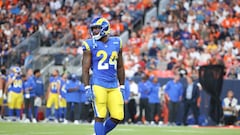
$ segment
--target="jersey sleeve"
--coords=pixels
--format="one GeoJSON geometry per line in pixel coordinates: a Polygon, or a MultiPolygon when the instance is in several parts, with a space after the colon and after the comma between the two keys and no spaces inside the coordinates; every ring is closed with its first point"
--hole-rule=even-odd
{"type": "Polygon", "coordinates": [[[120,49],[123,47],[121,38],[119,37],[120,49]]]}
{"type": "Polygon", "coordinates": [[[85,41],[81,42],[83,43],[82,48],[83,51],[90,51],[90,47],[88,43],[85,41]]]}

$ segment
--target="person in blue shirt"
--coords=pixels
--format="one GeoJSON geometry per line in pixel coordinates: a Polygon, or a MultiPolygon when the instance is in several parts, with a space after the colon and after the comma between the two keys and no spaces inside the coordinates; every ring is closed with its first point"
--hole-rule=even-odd
{"type": "Polygon", "coordinates": [[[176,123],[176,118],[178,117],[176,117],[178,113],[178,108],[180,104],[180,102],[182,99],[183,90],[183,86],[181,82],[179,81],[180,79],[180,75],[179,73],[175,73],[174,77],[173,79],[168,81],[165,88],[165,93],[169,102],[168,101],[169,116],[168,121],[169,119],[169,125],[175,125],[176,123]]]}
{"type": "Polygon", "coordinates": [[[95,120],[94,127],[96,135],[105,135],[114,129],[120,121],[122,121],[124,117],[124,100],[123,98],[125,90],[124,84],[125,78],[125,73],[123,61],[122,50],[122,40],[118,37],[110,37],[111,28],[108,20],[102,17],[94,18],[90,25],[90,30],[91,38],[83,42],[82,78],[87,94],[88,100],[92,102],[95,115],[95,120]],[[92,87],[90,84],[90,69],[92,69],[92,87]],[[107,112],[111,115],[107,118],[107,112]]]}
{"type": "Polygon", "coordinates": [[[23,87],[24,85],[24,104],[25,106],[24,111],[27,119],[24,121],[26,122],[30,121],[29,120],[34,123],[36,123],[36,119],[34,109],[34,101],[36,94],[36,85],[33,74],[33,70],[32,69],[28,69],[27,74],[27,76],[23,75],[22,78],[24,82],[23,87]],[[29,110],[30,108],[31,110],[31,111],[29,110]]]}
{"type": "Polygon", "coordinates": [[[37,121],[38,121],[37,117],[39,112],[38,110],[42,105],[42,101],[44,97],[44,85],[42,77],[41,79],[41,74],[40,69],[35,69],[33,73],[34,75],[34,80],[36,84],[35,91],[36,96],[35,97],[34,104],[35,116],[37,121]]]}
{"type": "Polygon", "coordinates": [[[80,99],[81,101],[80,96],[81,96],[80,93],[81,83],[77,78],[76,74],[72,74],[71,77],[71,79],[66,82],[66,88],[65,88],[67,92],[66,96],[67,106],[67,119],[68,121],[72,121],[71,118],[71,113],[73,110],[73,114],[74,124],[78,124],[80,119],[80,99]]]}
{"type": "Polygon", "coordinates": [[[148,98],[149,98],[149,102],[150,114],[150,118],[151,124],[154,124],[154,121],[155,121],[156,124],[158,124],[158,121],[160,117],[160,109],[161,111],[160,100],[159,91],[161,87],[160,83],[158,82],[158,78],[156,75],[153,79],[150,90],[148,98]],[[154,120],[154,119],[154,118],[156,115],[158,119],[154,120]]]}
{"type": "Polygon", "coordinates": [[[129,78],[126,78],[125,81],[125,86],[124,101],[124,118],[123,122],[125,123],[126,121],[127,123],[130,118],[129,109],[128,108],[128,104],[130,96],[130,85],[129,78]]]}
{"type": "Polygon", "coordinates": [[[85,89],[84,88],[84,84],[82,83],[81,82],[80,91],[81,98],[80,103],[80,119],[82,123],[91,122],[93,118],[93,111],[91,107],[91,103],[89,102],[87,98],[85,89]]]}
{"type": "Polygon", "coordinates": [[[150,121],[150,117],[149,119],[150,114],[149,105],[149,101],[148,97],[150,92],[151,84],[151,82],[149,80],[149,76],[145,74],[142,78],[142,79],[138,84],[138,88],[140,95],[140,100],[139,105],[140,111],[139,109],[140,113],[138,118],[138,122],[142,121],[144,123],[146,122],[144,121],[143,120],[143,109],[144,111],[145,117],[148,122],[150,121]]]}

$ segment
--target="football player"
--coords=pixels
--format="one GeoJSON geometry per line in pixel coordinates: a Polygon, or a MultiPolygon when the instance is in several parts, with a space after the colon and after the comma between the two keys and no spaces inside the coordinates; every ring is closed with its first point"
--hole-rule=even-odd
{"type": "Polygon", "coordinates": [[[124,117],[124,102],[123,98],[124,94],[124,89],[125,73],[123,64],[122,49],[122,40],[118,37],[110,37],[110,23],[104,18],[94,18],[90,26],[90,33],[92,38],[85,41],[83,41],[83,51],[84,51],[82,63],[82,78],[85,88],[88,100],[92,102],[95,115],[95,119],[94,128],[96,135],[104,135],[106,134],[116,127],[116,126],[124,117]],[[90,76],[89,72],[90,68],[92,71],[92,87],[90,84],[90,76]],[[106,119],[108,109],[110,117],[106,119]]]}
{"type": "Polygon", "coordinates": [[[7,88],[5,92],[5,93],[8,97],[7,99],[9,111],[9,120],[11,121],[14,115],[14,110],[16,114],[16,121],[20,121],[20,112],[23,102],[23,82],[21,76],[21,68],[16,66],[15,66],[10,68],[11,72],[8,77],[6,87],[7,88]]]}

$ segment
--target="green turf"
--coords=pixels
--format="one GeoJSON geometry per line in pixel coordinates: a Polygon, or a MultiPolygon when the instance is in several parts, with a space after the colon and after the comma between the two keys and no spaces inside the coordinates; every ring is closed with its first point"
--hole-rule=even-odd
{"type": "MultiPolygon", "coordinates": [[[[93,133],[93,125],[86,125],[82,124],[78,125],[68,124],[67,125],[61,124],[42,123],[34,124],[16,123],[0,122],[0,135],[92,135],[93,133]]],[[[119,125],[115,130],[108,134],[109,135],[240,135],[240,128],[202,128],[184,127],[178,126],[180,127],[170,127],[148,126],[126,125],[119,125]]]]}

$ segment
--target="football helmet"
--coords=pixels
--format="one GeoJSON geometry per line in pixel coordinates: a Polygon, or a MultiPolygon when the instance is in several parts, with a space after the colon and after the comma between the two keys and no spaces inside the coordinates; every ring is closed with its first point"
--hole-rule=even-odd
{"type": "Polygon", "coordinates": [[[100,17],[93,19],[90,25],[90,31],[91,37],[95,40],[100,40],[101,38],[110,34],[110,24],[107,19],[100,17]],[[99,28],[99,32],[97,34],[96,31],[93,30],[97,28],[99,28]]]}
{"type": "Polygon", "coordinates": [[[14,66],[10,68],[13,73],[18,74],[20,75],[21,73],[21,68],[17,66],[14,66]]]}

